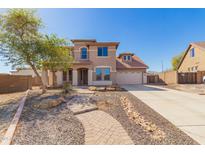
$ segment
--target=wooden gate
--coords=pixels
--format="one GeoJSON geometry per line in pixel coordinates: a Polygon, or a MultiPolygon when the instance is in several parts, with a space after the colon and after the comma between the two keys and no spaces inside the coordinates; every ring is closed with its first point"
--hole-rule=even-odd
{"type": "Polygon", "coordinates": [[[159,76],[157,75],[148,75],[147,78],[147,83],[151,84],[152,83],[158,83],[159,81],[159,76]]]}
{"type": "Polygon", "coordinates": [[[178,83],[181,84],[196,84],[197,82],[197,73],[191,72],[187,72],[189,73],[178,73],[178,83]]]}

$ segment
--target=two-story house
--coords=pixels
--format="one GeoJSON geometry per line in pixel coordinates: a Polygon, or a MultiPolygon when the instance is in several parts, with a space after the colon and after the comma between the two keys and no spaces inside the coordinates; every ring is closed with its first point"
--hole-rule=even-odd
{"type": "Polygon", "coordinates": [[[61,86],[64,82],[69,82],[73,85],[102,85],[125,84],[142,84],[147,82],[146,75],[146,70],[148,67],[141,59],[133,54],[128,52],[122,53],[116,58],[116,52],[120,42],[98,42],[94,39],[84,40],[75,39],[71,40],[73,44],[73,47],[71,47],[71,52],[74,58],[74,61],[71,68],[67,71],[60,71],[60,70],[56,72],[56,78],[54,79],[51,71],[48,74],[49,81],[48,79],[47,85],[52,86],[53,80],[56,80],[57,86],[61,86]]]}
{"type": "Polygon", "coordinates": [[[178,66],[178,72],[190,72],[205,71],[205,42],[197,42],[193,43],[190,43],[185,53],[178,66]]]}

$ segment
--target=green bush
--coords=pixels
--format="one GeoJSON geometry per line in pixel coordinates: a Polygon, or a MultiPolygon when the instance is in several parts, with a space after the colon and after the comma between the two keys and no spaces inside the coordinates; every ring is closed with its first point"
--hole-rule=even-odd
{"type": "Polygon", "coordinates": [[[69,82],[65,82],[63,85],[63,89],[64,93],[70,93],[68,92],[72,90],[72,86],[69,82]]]}

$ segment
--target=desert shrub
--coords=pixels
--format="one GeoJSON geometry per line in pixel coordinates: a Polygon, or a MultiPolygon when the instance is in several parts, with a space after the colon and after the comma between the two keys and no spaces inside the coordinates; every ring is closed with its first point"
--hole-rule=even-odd
{"type": "Polygon", "coordinates": [[[68,93],[72,90],[72,86],[69,82],[65,82],[63,85],[63,91],[64,93],[68,93]]]}

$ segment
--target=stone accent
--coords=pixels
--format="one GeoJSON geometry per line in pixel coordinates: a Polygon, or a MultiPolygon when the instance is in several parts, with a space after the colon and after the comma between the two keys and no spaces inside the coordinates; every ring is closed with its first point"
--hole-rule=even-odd
{"type": "Polygon", "coordinates": [[[47,99],[37,104],[34,104],[33,107],[39,109],[47,109],[55,107],[59,105],[64,102],[65,102],[64,98],[62,97],[59,98],[54,100],[52,99],[47,99]]]}
{"type": "Polygon", "coordinates": [[[104,87],[98,87],[97,86],[96,91],[105,91],[107,89],[104,87]]]}
{"type": "Polygon", "coordinates": [[[95,86],[91,86],[87,88],[91,91],[96,91],[97,88],[95,86]]]}
{"type": "Polygon", "coordinates": [[[130,120],[134,121],[137,124],[143,127],[144,131],[145,131],[150,134],[151,137],[156,140],[161,140],[165,138],[165,133],[158,128],[160,127],[157,127],[154,123],[150,122],[145,119],[144,118],[144,117],[134,110],[134,108],[131,102],[125,97],[121,97],[120,100],[123,107],[126,113],[130,120]]]}

